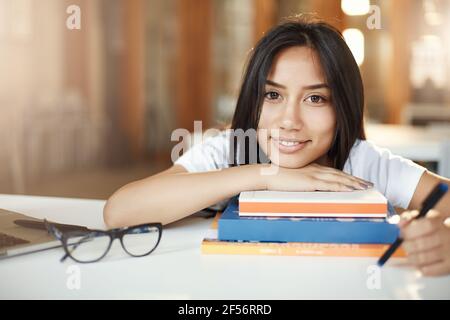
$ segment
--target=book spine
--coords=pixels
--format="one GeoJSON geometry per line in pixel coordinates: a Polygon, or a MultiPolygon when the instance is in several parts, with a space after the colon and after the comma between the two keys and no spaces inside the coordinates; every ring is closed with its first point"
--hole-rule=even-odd
{"type": "Polygon", "coordinates": [[[378,218],[383,219],[387,217],[387,213],[380,213],[362,214],[352,213],[348,214],[340,213],[313,213],[307,212],[300,213],[278,212],[239,212],[239,216],[244,217],[277,217],[296,218],[294,217],[303,218],[367,218],[371,219],[374,218],[378,218]]]}
{"type": "MultiPolygon", "coordinates": [[[[248,243],[228,242],[212,240],[203,240],[201,248],[203,254],[222,254],[245,255],[265,255],[288,256],[321,256],[344,257],[380,257],[387,249],[389,245],[369,245],[347,244],[339,244],[341,245],[331,244],[303,243],[248,243]]],[[[394,255],[394,257],[405,257],[405,252],[400,248],[394,255]]]]}
{"type": "Polygon", "coordinates": [[[397,226],[386,222],[374,222],[364,221],[342,222],[335,219],[328,221],[313,221],[281,219],[259,219],[255,218],[225,219],[219,219],[218,240],[281,242],[347,243],[364,244],[385,244],[392,243],[399,236],[399,230],[397,226]]]}
{"type": "Polygon", "coordinates": [[[282,202],[239,202],[239,211],[240,215],[264,215],[269,213],[272,215],[280,214],[294,216],[303,216],[303,212],[309,215],[331,215],[335,216],[337,215],[349,217],[356,216],[386,216],[387,208],[387,203],[312,203],[282,202]]]}

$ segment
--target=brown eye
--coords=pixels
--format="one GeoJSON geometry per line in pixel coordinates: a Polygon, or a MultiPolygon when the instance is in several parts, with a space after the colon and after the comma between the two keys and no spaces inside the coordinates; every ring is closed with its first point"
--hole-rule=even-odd
{"type": "Polygon", "coordinates": [[[276,100],[280,98],[280,95],[276,92],[267,92],[265,95],[266,98],[270,100],[276,100]]]}
{"type": "Polygon", "coordinates": [[[307,100],[308,100],[314,104],[318,104],[326,102],[324,101],[326,100],[322,97],[318,95],[313,95],[307,98],[307,100]]]}

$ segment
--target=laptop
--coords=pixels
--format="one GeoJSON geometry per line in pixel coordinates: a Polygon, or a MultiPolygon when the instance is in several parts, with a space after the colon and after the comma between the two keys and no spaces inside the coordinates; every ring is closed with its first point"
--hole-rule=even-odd
{"type": "MultiPolygon", "coordinates": [[[[55,248],[62,247],[61,242],[48,233],[45,227],[43,220],[37,219],[18,213],[2,209],[0,209],[0,259],[32,253],[55,248]]],[[[75,226],[71,226],[75,228],[84,229],[86,228],[75,226]]],[[[68,225],[57,225],[60,226],[70,226],[68,225]]]]}

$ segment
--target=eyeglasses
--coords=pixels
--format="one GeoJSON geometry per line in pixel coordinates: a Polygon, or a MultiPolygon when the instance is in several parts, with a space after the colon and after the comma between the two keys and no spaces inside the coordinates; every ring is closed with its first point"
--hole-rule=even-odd
{"type": "Polygon", "coordinates": [[[45,226],[50,234],[62,242],[63,248],[66,254],[59,260],[62,262],[69,257],[75,261],[81,263],[89,263],[96,262],[104,258],[109,251],[114,240],[119,239],[122,247],[128,255],[135,257],[141,257],[146,256],[153,252],[159,244],[162,233],[162,223],[153,223],[145,224],[124,228],[111,229],[106,231],[100,230],[89,230],[61,232],[55,225],[44,219],[45,226]]]}

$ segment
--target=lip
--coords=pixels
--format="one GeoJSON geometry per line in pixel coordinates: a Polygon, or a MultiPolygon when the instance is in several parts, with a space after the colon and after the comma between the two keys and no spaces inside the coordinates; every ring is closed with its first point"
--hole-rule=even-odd
{"type": "Polygon", "coordinates": [[[306,140],[278,138],[271,138],[272,143],[281,153],[288,154],[294,153],[306,147],[307,143],[311,141],[312,140],[306,140]],[[285,146],[279,143],[280,140],[284,141],[295,142],[301,142],[297,145],[291,146],[285,146]]]}
{"type": "Polygon", "coordinates": [[[308,141],[310,140],[305,140],[293,138],[281,137],[275,138],[277,137],[272,137],[270,138],[276,141],[282,140],[283,141],[294,142],[298,142],[303,143],[308,141]]]}

